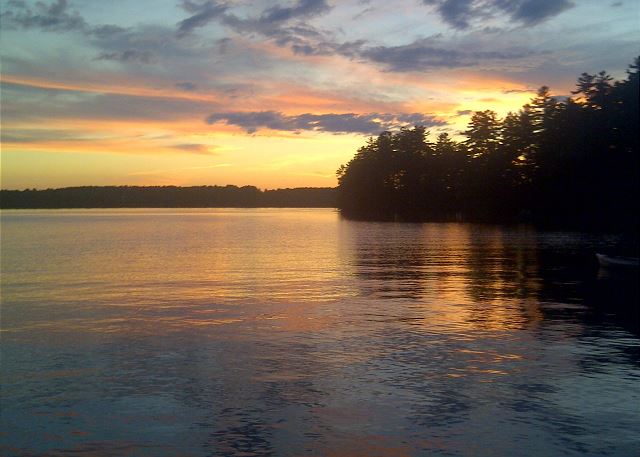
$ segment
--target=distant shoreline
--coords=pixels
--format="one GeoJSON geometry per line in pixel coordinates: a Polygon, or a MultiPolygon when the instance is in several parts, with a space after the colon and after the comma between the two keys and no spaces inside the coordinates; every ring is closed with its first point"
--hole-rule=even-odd
{"type": "Polygon", "coordinates": [[[192,186],[188,187],[172,186],[81,186],[50,189],[0,190],[0,209],[78,209],[121,208],[284,208],[337,208],[337,192],[335,188],[314,188],[310,187],[261,190],[254,186],[227,186],[192,186]]]}

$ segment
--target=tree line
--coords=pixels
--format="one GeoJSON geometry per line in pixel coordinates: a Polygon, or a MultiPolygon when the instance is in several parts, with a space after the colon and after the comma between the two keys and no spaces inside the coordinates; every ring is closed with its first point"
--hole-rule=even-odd
{"type": "Polygon", "coordinates": [[[338,206],[346,217],[370,219],[506,221],[530,221],[548,225],[603,226],[623,226],[638,227],[639,153],[638,114],[640,58],[636,58],[623,80],[616,81],[605,71],[594,74],[584,73],[579,77],[572,97],[561,100],[553,96],[547,86],[541,87],[533,99],[516,112],[510,112],[501,120],[493,110],[474,112],[464,133],[466,140],[456,141],[446,133],[441,133],[433,143],[424,127],[404,128],[397,132],[384,132],[376,138],[369,138],[350,161],[338,169],[338,206]]]}
{"type": "Polygon", "coordinates": [[[228,186],[199,186],[189,187],[167,186],[91,186],[38,190],[34,189],[18,190],[0,190],[0,207],[4,209],[59,208],[111,208],[144,207],[152,208],[165,207],[179,208],[194,207],[336,207],[336,188],[293,188],[269,190],[261,190],[253,186],[228,186]]]}

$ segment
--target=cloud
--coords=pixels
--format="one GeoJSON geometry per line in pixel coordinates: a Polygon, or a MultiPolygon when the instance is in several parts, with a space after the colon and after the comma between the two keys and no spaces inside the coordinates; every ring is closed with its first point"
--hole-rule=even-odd
{"type": "Polygon", "coordinates": [[[535,89],[529,88],[527,89],[515,89],[503,90],[502,93],[505,94],[511,94],[528,93],[532,93],[536,91],[535,89]]]}
{"type": "Polygon", "coordinates": [[[379,46],[360,50],[359,55],[371,61],[385,65],[392,71],[400,72],[425,70],[431,68],[450,68],[465,67],[477,65],[480,61],[495,60],[512,60],[531,56],[534,52],[518,48],[490,51],[470,51],[450,49],[434,45],[433,41],[429,39],[419,39],[410,44],[397,46],[379,46]]]}
{"type": "MultiPolygon", "coordinates": [[[[493,41],[486,43],[488,35],[502,33],[501,29],[490,28],[486,27],[473,33],[482,35],[482,40],[478,41],[477,37],[471,38],[471,44],[461,41],[442,43],[442,34],[420,39],[406,45],[386,46],[373,46],[370,40],[360,39],[346,42],[337,40],[335,33],[317,28],[307,23],[298,22],[291,25],[267,23],[263,14],[260,20],[241,19],[236,16],[225,14],[222,22],[237,32],[259,34],[273,41],[277,46],[289,48],[295,55],[306,56],[326,56],[339,55],[355,61],[367,61],[383,65],[388,70],[398,72],[422,71],[433,68],[455,68],[476,66],[487,61],[511,61],[529,57],[542,51],[536,52],[513,46],[499,49],[492,45],[491,50],[485,50],[493,41]]],[[[324,10],[317,5],[317,9],[308,9],[294,10],[298,14],[307,14],[324,10]]],[[[505,2],[514,0],[491,0],[505,2]]],[[[320,5],[322,1],[313,4],[320,5]]]]}
{"type": "Polygon", "coordinates": [[[149,51],[140,51],[133,49],[126,49],[128,50],[117,52],[103,52],[99,54],[96,60],[110,60],[124,62],[128,62],[151,63],[153,59],[152,58],[152,53],[149,51]]]}
{"type": "Polygon", "coordinates": [[[197,85],[191,82],[180,82],[175,84],[175,88],[176,86],[177,88],[185,91],[192,92],[197,90],[197,85]]]}
{"type": "Polygon", "coordinates": [[[362,18],[368,14],[374,12],[376,8],[372,7],[367,7],[367,8],[356,14],[352,17],[353,22],[362,18]]]}
{"type": "Polygon", "coordinates": [[[76,11],[71,11],[67,0],[57,0],[49,4],[39,1],[32,6],[23,0],[9,0],[3,7],[4,12],[0,14],[3,27],[11,29],[38,29],[51,32],[64,32],[75,31],[95,39],[107,39],[127,33],[130,30],[116,25],[107,24],[92,26],[76,11]]]}
{"type": "Polygon", "coordinates": [[[88,137],[85,132],[79,132],[71,130],[66,130],[42,128],[4,128],[0,134],[2,142],[7,144],[12,143],[29,144],[33,143],[48,142],[63,141],[67,142],[72,141],[90,140],[95,138],[88,137]]]}
{"type": "Polygon", "coordinates": [[[183,9],[192,14],[193,15],[178,23],[178,29],[177,33],[180,37],[191,33],[194,29],[202,27],[223,15],[229,7],[225,4],[210,0],[202,2],[196,2],[189,0],[184,0],[181,4],[183,9]]]}
{"type": "Polygon", "coordinates": [[[41,1],[32,4],[22,0],[8,0],[4,6],[0,16],[3,28],[12,29],[35,30],[60,33],[73,32],[81,34],[85,41],[97,48],[98,54],[94,60],[109,60],[127,63],[150,63],[155,60],[155,56],[176,57],[194,54],[194,50],[180,44],[178,40],[173,39],[174,29],[170,27],[155,25],[142,25],[126,28],[111,24],[90,24],[76,11],[71,8],[66,0],[56,0],[48,4],[41,1]]]}
{"type": "MultiPolygon", "coordinates": [[[[158,24],[142,24],[132,27],[124,27],[113,24],[91,24],[68,4],[68,0],[54,0],[49,3],[42,1],[8,0],[2,7],[1,19],[3,28],[9,29],[36,30],[59,33],[74,32],[82,35],[84,40],[96,48],[98,56],[93,60],[108,60],[126,63],[151,63],[157,60],[180,59],[186,60],[190,57],[203,54],[203,50],[192,47],[176,38],[175,27],[158,24]]],[[[183,0],[182,8],[194,14],[180,23],[178,32],[183,35],[198,27],[202,26],[225,12],[228,8],[225,4],[211,0],[201,1],[183,0]]]]}
{"type": "Polygon", "coordinates": [[[193,143],[184,143],[182,144],[177,144],[170,146],[174,149],[197,154],[214,155],[210,148],[216,148],[209,145],[193,143]]]}
{"type": "Polygon", "coordinates": [[[475,22],[482,21],[492,17],[505,16],[507,20],[518,22],[526,26],[534,26],[563,12],[575,6],[574,2],[570,0],[422,0],[424,4],[434,7],[445,23],[454,28],[460,30],[468,29],[475,22]]]}
{"type": "Polygon", "coordinates": [[[385,130],[390,130],[409,125],[422,125],[429,127],[445,125],[446,123],[432,116],[418,113],[396,114],[382,114],[378,113],[360,114],[349,113],[343,114],[312,114],[308,113],[304,114],[289,116],[279,112],[271,111],[260,111],[256,112],[237,112],[215,113],[209,116],[205,121],[210,124],[221,122],[238,126],[244,129],[249,133],[254,133],[260,129],[265,129],[299,132],[304,130],[337,133],[375,134],[385,130]]]}
{"type": "Polygon", "coordinates": [[[2,104],[2,116],[15,122],[33,122],[34,124],[51,120],[61,121],[67,119],[166,122],[172,122],[178,120],[196,120],[204,118],[213,109],[219,109],[218,105],[208,100],[201,100],[160,97],[140,95],[88,93],[76,91],[10,84],[2,81],[2,104]]]}
{"type": "Polygon", "coordinates": [[[518,21],[526,25],[532,26],[542,22],[561,13],[566,10],[576,5],[571,0],[499,0],[495,4],[510,15],[511,19],[518,21]]]}
{"type": "Polygon", "coordinates": [[[107,39],[111,38],[115,36],[119,36],[123,35],[128,32],[128,30],[119,26],[108,24],[110,25],[102,25],[91,28],[89,33],[94,37],[98,39],[107,39]]]}
{"type": "Polygon", "coordinates": [[[360,54],[364,57],[374,62],[381,63],[385,65],[394,71],[403,71],[420,70],[432,67],[444,67],[453,68],[468,65],[462,58],[462,53],[458,51],[434,47],[422,40],[419,40],[407,45],[393,46],[379,46],[366,49],[360,54]]]}
{"type": "MultiPolygon", "coordinates": [[[[180,6],[194,15],[179,24],[179,33],[185,32],[184,23],[192,18],[201,17],[203,22],[193,22],[201,25],[216,20],[237,33],[263,36],[278,46],[289,48],[293,54],[300,56],[329,56],[336,55],[360,62],[367,61],[381,65],[390,71],[399,72],[422,71],[434,68],[448,68],[471,67],[488,61],[497,62],[512,61],[532,56],[535,52],[513,47],[498,49],[494,46],[482,49],[474,42],[470,45],[460,42],[442,43],[439,36],[419,39],[407,44],[394,46],[374,45],[367,38],[344,42],[338,39],[335,31],[324,30],[297,19],[306,19],[326,12],[331,8],[325,0],[299,0],[291,6],[276,5],[266,9],[255,17],[239,17],[232,10],[231,6],[210,0],[197,2],[190,0],[184,0],[180,6]],[[206,13],[206,21],[199,15],[206,13]]],[[[533,17],[528,5],[528,0],[423,0],[426,4],[434,5],[447,21],[459,28],[468,28],[473,21],[483,17],[488,17],[496,11],[509,14],[521,22],[532,22],[559,10],[545,0],[540,0],[545,6],[538,17],[533,17]],[[480,8],[483,4],[492,8],[480,8]]],[[[502,32],[500,29],[485,28],[476,32],[486,34],[502,32]]],[[[221,52],[225,51],[229,37],[220,47],[221,52]]],[[[558,0],[558,4],[566,4],[569,0],[558,0]]]]}
{"type": "MultiPolygon", "coordinates": [[[[178,23],[178,36],[182,37],[192,32],[195,28],[202,27],[216,20],[239,33],[259,33],[265,36],[277,39],[292,33],[292,30],[282,31],[286,24],[298,19],[307,19],[324,13],[332,9],[326,0],[299,0],[291,6],[274,5],[264,10],[256,17],[240,17],[229,12],[231,8],[227,4],[209,0],[202,2],[196,2],[189,0],[185,0],[181,3],[181,7],[193,15],[178,23]]],[[[298,33],[304,28],[311,30],[310,26],[300,23],[295,27],[299,27],[298,33]]]]}
{"type": "Polygon", "coordinates": [[[456,113],[457,116],[467,116],[472,114],[474,112],[471,110],[458,110],[456,113]]]}
{"type": "Polygon", "coordinates": [[[465,29],[469,27],[471,21],[477,13],[473,0],[423,0],[424,3],[428,5],[435,5],[438,12],[446,23],[457,29],[465,29]]]}
{"type": "Polygon", "coordinates": [[[350,57],[354,57],[357,53],[357,50],[367,42],[363,40],[341,43],[337,42],[331,34],[325,31],[319,30],[307,24],[300,23],[290,27],[281,27],[263,30],[262,33],[269,38],[273,39],[276,45],[283,47],[288,46],[294,54],[307,56],[318,55],[334,55],[336,54],[350,57]]]}
{"type": "Polygon", "coordinates": [[[60,31],[83,30],[87,28],[85,20],[75,11],[70,11],[68,4],[66,0],[57,0],[49,4],[37,1],[32,9],[26,2],[13,0],[7,2],[3,8],[5,11],[0,14],[3,23],[3,27],[29,29],[33,29],[37,28],[49,31],[60,31]]]}
{"type": "Polygon", "coordinates": [[[262,13],[259,20],[262,23],[269,23],[282,22],[297,18],[314,16],[330,10],[330,7],[325,0],[299,0],[294,6],[288,7],[276,6],[269,8],[262,13]]]}

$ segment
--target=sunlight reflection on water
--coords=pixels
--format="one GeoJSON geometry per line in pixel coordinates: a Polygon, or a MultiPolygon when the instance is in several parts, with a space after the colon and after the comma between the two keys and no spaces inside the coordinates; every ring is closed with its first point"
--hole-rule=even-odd
{"type": "Polygon", "coordinates": [[[463,224],[364,223],[341,220],[334,210],[102,210],[2,212],[2,452],[8,455],[319,455],[630,455],[639,445],[640,344],[635,335],[611,319],[593,312],[583,280],[591,274],[582,262],[602,240],[594,235],[463,224]]]}

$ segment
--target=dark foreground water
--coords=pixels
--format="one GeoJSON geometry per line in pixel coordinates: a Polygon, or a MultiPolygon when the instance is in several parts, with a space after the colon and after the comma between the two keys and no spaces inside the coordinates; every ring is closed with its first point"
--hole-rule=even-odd
{"type": "Polygon", "coordinates": [[[613,237],[463,224],[364,223],[341,220],[333,210],[147,210],[3,211],[2,218],[1,409],[0,455],[103,456],[633,456],[640,450],[640,346],[634,314],[623,311],[637,304],[637,277],[596,271],[592,252],[620,241],[613,237]]]}

